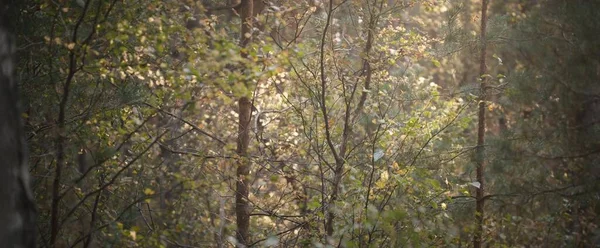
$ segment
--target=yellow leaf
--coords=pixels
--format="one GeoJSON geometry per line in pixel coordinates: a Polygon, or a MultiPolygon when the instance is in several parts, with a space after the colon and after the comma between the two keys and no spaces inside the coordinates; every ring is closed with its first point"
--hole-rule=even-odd
{"type": "Polygon", "coordinates": [[[381,174],[381,181],[385,182],[389,179],[389,175],[387,171],[383,171],[381,174]]]}
{"type": "Polygon", "coordinates": [[[147,195],[152,195],[156,192],[152,190],[153,189],[147,188],[144,190],[144,193],[147,195]]]}
{"type": "Polygon", "coordinates": [[[375,188],[380,189],[382,189],[386,187],[386,182],[382,180],[378,180],[375,184],[375,188]]]}
{"type": "Polygon", "coordinates": [[[135,242],[136,239],[136,232],[132,230],[130,231],[130,235],[135,242]]]}

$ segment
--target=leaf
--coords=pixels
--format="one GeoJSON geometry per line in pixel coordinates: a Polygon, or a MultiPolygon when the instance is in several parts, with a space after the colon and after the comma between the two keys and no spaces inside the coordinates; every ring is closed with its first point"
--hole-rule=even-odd
{"type": "Polygon", "coordinates": [[[475,182],[470,183],[470,185],[471,185],[479,189],[481,186],[480,182],[475,181],[475,182]]]}
{"type": "Polygon", "coordinates": [[[386,181],[389,179],[389,173],[387,171],[383,171],[381,174],[381,180],[385,182],[386,181]]]}
{"type": "Polygon", "coordinates": [[[153,189],[147,188],[144,190],[144,193],[147,195],[152,195],[156,192],[152,190],[153,189]]]}
{"type": "Polygon", "coordinates": [[[309,203],[308,201],[307,207],[310,209],[316,209],[322,206],[321,205],[321,204],[319,200],[317,199],[319,198],[313,198],[309,203]]]}
{"type": "Polygon", "coordinates": [[[378,180],[375,184],[375,189],[384,189],[386,186],[387,185],[386,180],[378,180]]]}
{"type": "Polygon", "coordinates": [[[432,59],[431,61],[435,67],[441,67],[441,63],[437,60],[436,59],[432,59]]]}
{"type": "Polygon", "coordinates": [[[484,79],[487,78],[492,79],[493,77],[489,74],[484,74],[480,76],[480,79],[484,79]]]}
{"type": "Polygon", "coordinates": [[[499,65],[503,65],[503,62],[501,58],[496,54],[494,54],[493,57],[497,59],[499,63],[499,65]]]}
{"type": "Polygon", "coordinates": [[[384,154],[384,151],[381,149],[377,149],[373,155],[373,158],[375,162],[382,158],[384,154]]]}
{"type": "Polygon", "coordinates": [[[441,186],[438,180],[432,179],[427,179],[426,181],[434,190],[438,190],[441,189],[441,186]]]}

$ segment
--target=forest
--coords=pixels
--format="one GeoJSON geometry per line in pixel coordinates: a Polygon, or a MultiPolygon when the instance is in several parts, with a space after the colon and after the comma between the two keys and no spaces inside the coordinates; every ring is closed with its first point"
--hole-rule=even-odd
{"type": "Polygon", "coordinates": [[[0,199],[0,247],[57,248],[162,247],[166,248],[229,247],[600,247],[600,0],[118,0],[0,0],[0,199]]]}

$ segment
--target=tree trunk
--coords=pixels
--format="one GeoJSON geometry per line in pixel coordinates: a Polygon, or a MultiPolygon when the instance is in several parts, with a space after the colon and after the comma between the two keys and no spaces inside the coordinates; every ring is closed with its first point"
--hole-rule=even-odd
{"type": "Polygon", "coordinates": [[[26,157],[26,148],[21,119],[18,107],[18,98],[17,85],[13,71],[14,67],[13,56],[16,50],[13,37],[7,24],[7,9],[11,9],[4,1],[0,1],[0,198],[2,202],[0,206],[0,243],[2,247],[35,247],[35,209],[32,195],[29,185],[29,175],[26,157]]]}
{"type": "Polygon", "coordinates": [[[249,142],[249,134],[248,129],[250,121],[251,111],[251,104],[249,98],[245,97],[241,97],[238,101],[239,105],[239,116],[237,148],[237,152],[240,157],[237,166],[236,200],[237,239],[240,245],[239,247],[246,247],[249,243],[249,206],[248,202],[249,188],[248,190],[249,161],[247,158],[247,153],[249,142]]]}
{"type": "MultiPolygon", "coordinates": [[[[247,156],[249,141],[249,129],[252,105],[248,96],[243,96],[238,99],[238,112],[239,116],[238,123],[237,153],[239,157],[237,164],[236,201],[235,207],[237,230],[236,236],[238,243],[237,247],[247,247],[250,242],[249,237],[249,227],[250,217],[248,199],[249,192],[248,177],[250,169],[250,165],[247,156]]],[[[241,5],[241,28],[239,45],[243,50],[250,41],[252,36],[253,0],[242,0],[241,5]]],[[[242,57],[247,57],[247,53],[243,51],[241,53],[242,57]]]]}
{"type": "Polygon", "coordinates": [[[487,77],[480,77],[486,73],[486,35],[487,13],[488,0],[482,0],[480,38],[481,46],[480,69],[479,73],[481,82],[480,89],[479,109],[478,118],[478,132],[477,139],[476,162],[477,164],[476,175],[479,186],[476,190],[476,211],[475,215],[477,224],[473,241],[473,246],[476,248],[480,248],[482,244],[484,212],[484,205],[485,201],[484,194],[484,178],[485,158],[484,152],[485,130],[486,86],[487,77]]]}

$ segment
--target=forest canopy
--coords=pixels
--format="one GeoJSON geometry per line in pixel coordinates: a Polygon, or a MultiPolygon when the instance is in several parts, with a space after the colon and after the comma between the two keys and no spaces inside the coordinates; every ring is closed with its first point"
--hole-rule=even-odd
{"type": "Polygon", "coordinates": [[[600,20],[600,0],[518,0],[495,1],[483,0],[226,0],[6,0],[4,8],[16,46],[14,76],[19,88],[20,107],[23,130],[17,132],[28,145],[18,154],[27,156],[27,162],[36,210],[35,243],[28,247],[475,247],[594,247],[600,245],[600,20]]]}

